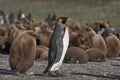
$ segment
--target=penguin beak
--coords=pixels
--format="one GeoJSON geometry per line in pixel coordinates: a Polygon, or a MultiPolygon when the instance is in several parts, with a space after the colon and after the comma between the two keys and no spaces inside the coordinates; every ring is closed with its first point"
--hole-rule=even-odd
{"type": "Polygon", "coordinates": [[[67,21],[70,21],[71,19],[72,18],[68,18],[67,21]]]}

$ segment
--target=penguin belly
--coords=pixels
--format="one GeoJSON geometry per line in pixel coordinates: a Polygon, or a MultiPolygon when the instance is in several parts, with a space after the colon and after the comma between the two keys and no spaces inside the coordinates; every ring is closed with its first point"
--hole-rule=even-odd
{"type": "Polygon", "coordinates": [[[60,59],[57,63],[53,64],[53,65],[50,70],[51,71],[55,71],[59,69],[59,68],[62,64],[67,50],[69,43],[69,33],[68,29],[66,29],[63,39],[63,49],[62,54],[60,59]]]}

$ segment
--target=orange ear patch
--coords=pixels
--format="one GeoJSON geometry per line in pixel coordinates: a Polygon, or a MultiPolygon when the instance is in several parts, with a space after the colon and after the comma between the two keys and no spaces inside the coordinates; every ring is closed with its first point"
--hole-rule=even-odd
{"type": "Polygon", "coordinates": [[[61,19],[59,19],[58,22],[62,23],[63,20],[61,19]]]}

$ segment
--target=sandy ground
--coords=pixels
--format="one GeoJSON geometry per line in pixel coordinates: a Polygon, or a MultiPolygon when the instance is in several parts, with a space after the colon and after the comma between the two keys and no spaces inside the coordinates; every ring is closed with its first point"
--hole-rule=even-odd
{"type": "Polygon", "coordinates": [[[10,71],[10,69],[8,61],[8,57],[4,58],[0,58],[0,80],[120,80],[120,57],[108,59],[107,58],[106,62],[89,62],[86,64],[68,64],[64,63],[60,68],[60,72],[64,74],[66,76],[64,77],[55,77],[43,76],[41,75],[45,68],[47,64],[47,61],[35,61],[34,65],[32,67],[28,72],[33,72],[36,74],[31,76],[29,75],[25,75],[19,76],[15,75],[15,73],[10,71]]]}

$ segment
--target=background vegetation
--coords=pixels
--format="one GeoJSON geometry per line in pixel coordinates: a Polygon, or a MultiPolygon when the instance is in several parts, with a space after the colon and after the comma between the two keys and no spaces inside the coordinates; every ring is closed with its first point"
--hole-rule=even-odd
{"type": "Polygon", "coordinates": [[[8,14],[13,11],[16,15],[17,14],[19,10],[23,10],[26,13],[31,12],[33,16],[37,19],[42,20],[46,19],[45,18],[49,13],[54,14],[54,13],[58,16],[64,16],[71,17],[72,19],[72,21],[77,21],[81,23],[82,24],[89,21],[98,21],[96,20],[110,21],[114,26],[119,27],[120,25],[120,0],[0,0],[0,9],[5,11],[5,13],[9,13],[8,14]]]}

